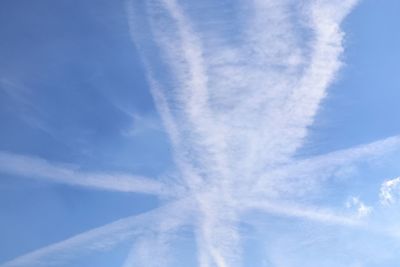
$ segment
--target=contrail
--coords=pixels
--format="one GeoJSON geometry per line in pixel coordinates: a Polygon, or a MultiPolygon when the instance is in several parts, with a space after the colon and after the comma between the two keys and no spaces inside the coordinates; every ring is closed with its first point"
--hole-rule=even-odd
{"type": "Polygon", "coordinates": [[[148,212],[135,216],[128,217],[77,235],[65,240],[48,246],[11,260],[0,265],[2,267],[44,266],[56,266],[64,264],[69,261],[75,259],[81,255],[93,252],[107,250],[124,241],[133,240],[144,232],[149,231],[157,231],[157,222],[166,217],[173,216],[173,222],[176,224],[183,224],[188,223],[186,217],[190,215],[190,203],[187,199],[174,202],[148,212]],[[178,215],[177,211],[182,211],[178,215]]]}
{"type": "Polygon", "coordinates": [[[168,188],[160,182],[156,180],[142,177],[125,174],[99,173],[92,173],[80,171],[76,168],[68,167],[64,165],[49,162],[41,158],[0,151],[0,172],[30,178],[71,185],[93,188],[101,190],[150,194],[160,196],[165,196],[169,194],[168,188]]]}
{"type": "Polygon", "coordinates": [[[312,157],[304,159],[293,160],[287,164],[275,168],[267,171],[258,177],[258,181],[252,185],[251,194],[257,195],[260,194],[266,194],[270,197],[301,197],[317,190],[321,183],[326,183],[328,178],[336,176],[350,167],[355,168],[359,162],[371,162],[376,161],[386,155],[392,154],[400,150],[400,136],[394,136],[381,140],[347,149],[331,152],[327,154],[312,157]]]}
{"type": "MultiPolygon", "coordinates": [[[[197,243],[201,252],[199,258],[199,266],[216,265],[220,267],[240,265],[239,258],[231,256],[237,254],[237,248],[240,244],[240,235],[236,232],[237,217],[233,199],[239,195],[244,203],[249,192],[245,191],[265,173],[292,161],[291,157],[300,146],[326,92],[341,64],[339,58],[342,51],[342,34],[339,25],[355,1],[346,1],[346,5],[340,4],[334,5],[324,1],[305,1],[307,13],[301,14],[291,14],[291,1],[254,1],[250,3],[250,15],[244,30],[244,41],[235,45],[208,42],[202,38],[203,34],[186,14],[185,9],[174,0],[147,1],[146,22],[150,29],[149,33],[160,53],[164,65],[168,67],[169,79],[153,73],[152,59],[144,54],[144,60],[149,68],[155,101],[173,142],[177,167],[181,171],[182,183],[186,184],[198,205],[197,243]],[[300,40],[290,16],[303,16],[307,24],[305,28],[313,37],[309,40],[300,40]],[[259,32],[254,29],[272,29],[259,32]],[[311,47],[308,52],[303,46],[311,47]]],[[[294,216],[317,217],[317,213],[286,209],[294,216]]],[[[284,184],[287,180],[276,177],[273,183],[284,184]]],[[[137,39],[146,39],[139,36],[135,41],[139,48],[146,47],[137,39]]],[[[133,38],[141,33],[134,25],[133,38]]],[[[334,220],[333,216],[321,216],[326,218],[334,220]]]]}
{"type": "MultiPolygon", "coordinates": [[[[295,200],[304,199],[328,177],[333,176],[340,169],[390,153],[399,148],[400,140],[397,136],[366,145],[299,160],[295,155],[306,137],[308,128],[313,122],[320,105],[342,64],[340,58],[343,51],[344,34],[339,26],[358,1],[352,0],[306,0],[300,5],[288,0],[275,1],[269,0],[236,1],[240,19],[235,37],[225,32],[225,25],[234,22],[225,17],[214,16],[216,28],[210,28],[192,14],[184,1],[164,0],[131,1],[126,3],[132,38],[142,56],[154,100],[172,144],[175,162],[179,177],[177,184],[167,187],[162,183],[144,178],[85,173],[39,160],[16,155],[0,154],[0,169],[5,172],[26,176],[42,177],[51,181],[111,190],[171,196],[178,204],[172,204],[138,217],[125,219],[21,257],[2,266],[44,265],[55,264],[53,256],[62,252],[74,257],[88,243],[112,245],[128,238],[138,237],[123,266],[170,266],[166,256],[173,247],[171,241],[183,225],[191,226],[197,247],[197,259],[199,267],[234,267],[242,265],[242,236],[239,229],[245,213],[260,212],[272,216],[295,218],[326,224],[354,227],[362,225],[361,219],[354,214],[313,206],[301,206],[295,200]],[[28,163],[30,172],[18,170],[17,166],[28,163]],[[158,259],[154,259],[149,253],[153,246],[158,259]],[[150,221],[158,221],[146,227],[142,225],[150,221]]],[[[214,2],[207,7],[217,13],[222,11],[213,9],[214,2]]]]}

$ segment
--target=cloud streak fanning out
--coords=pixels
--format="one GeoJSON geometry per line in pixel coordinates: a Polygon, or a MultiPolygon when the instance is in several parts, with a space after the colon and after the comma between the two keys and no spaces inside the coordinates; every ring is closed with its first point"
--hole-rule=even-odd
{"type": "MultiPolygon", "coordinates": [[[[54,182],[117,191],[168,196],[169,202],[162,207],[137,218],[128,218],[88,232],[6,263],[2,267],[21,266],[51,266],[59,263],[45,260],[53,254],[68,251],[69,256],[81,250],[91,250],[112,235],[112,240],[104,243],[111,245],[134,236],[136,241],[123,266],[169,266],[171,261],[167,260],[174,236],[182,226],[189,226],[195,238],[198,267],[241,267],[243,238],[241,231],[244,214],[256,212],[266,213],[271,216],[286,217],[326,224],[356,227],[369,212],[351,214],[339,208],[331,209],[307,204],[307,197],[317,192],[324,183],[343,169],[394,151],[400,147],[400,137],[394,137],[358,147],[309,158],[298,159],[295,154],[302,145],[322,101],[342,64],[340,60],[344,35],[340,27],[343,20],[356,4],[355,0],[332,0],[278,1],[267,0],[233,1],[229,5],[224,2],[217,7],[217,1],[201,1],[191,6],[184,1],[170,0],[127,1],[127,10],[132,38],[143,59],[154,100],[172,144],[180,190],[169,187],[158,181],[127,175],[90,174],[59,166],[39,159],[6,153],[0,153],[0,167],[3,172],[29,177],[39,177],[54,182]],[[146,224],[155,218],[162,223],[146,224]],[[154,256],[149,255],[147,251],[154,251],[154,256]],[[201,14],[200,10],[210,10],[201,14]]],[[[388,195],[385,188],[380,192],[383,197],[388,195]]]]}

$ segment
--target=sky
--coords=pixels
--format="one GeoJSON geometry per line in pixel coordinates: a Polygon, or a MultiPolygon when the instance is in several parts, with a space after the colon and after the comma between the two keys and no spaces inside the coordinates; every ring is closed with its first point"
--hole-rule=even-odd
{"type": "Polygon", "coordinates": [[[400,96],[400,35],[398,31],[400,2],[395,0],[278,0],[119,0],[50,1],[2,0],[0,7],[0,267],[62,266],[75,267],[170,267],[198,266],[203,267],[379,267],[398,267],[400,262],[400,130],[398,100],[400,96]]]}

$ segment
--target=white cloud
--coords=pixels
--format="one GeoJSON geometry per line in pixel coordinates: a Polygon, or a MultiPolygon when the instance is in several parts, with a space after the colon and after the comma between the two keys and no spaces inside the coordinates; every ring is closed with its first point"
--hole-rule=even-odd
{"type": "MultiPolygon", "coordinates": [[[[128,217],[77,235],[57,243],[55,243],[11,260],[0,265],[2,267],[47,266],[57,266],[62,265],[69,261],[88,254],[89,253],[97,252],[111,249],[116,245],[125,241],[134,240],[145,232],[157,232],[161,218],[170,218],[171,223],[163,223],[167,228],[188,223],[187,217],[190,216],[190,205],[187,200],[173,202],[157,209],[135,216],[128,217]]],[[[159,230],[167,230],[163,228],[159,230]]]]}
{"type": "Polygon", "coordinates": [[[155,131],[160,132],[163,130],[160,126],[160,124],[156,117],[146,114],[148,115],[140,115],[137,113],[127,113],[130,117],[132,122],[131,123],[130,127],[121,131],[121,134],[126,137],[136,137],[142,135],[148,134],[149,132],[153,132],[155,131]]]}
{"type": "MultiPolygon", "coordinates": [[[[295,195],[287,188],[296,187],[287,183],[296,180],[300,169],[308,182],[316,180],[319,175],[330,175],[350,158],[363,158],[378,152],[370,147],[367,152],[354,150],[354,155],[333,155],[324,162],[323,157],[295,163],[292,158],[297,149],[301,146],[321,102],[341,65],[340,56],[343,50],[342,42],[344,36],[339,24],[357,1],[306,1],[303,12],[296,13],[290,1],[256,1],[245,4],[251,15],[244,18],[242,42],[232,44],[217,40],[206,40],[203,36],[213,36],[218,39],[218,32],[212,35],[202,32],[198,22],[191,20],[184,7],[173,0],[152,1],[146,11],[146,21],[150,26],[150,37],[154,39],[165,64],[172,75],[168,78],[162,77],[155,72],[152,60],[148,55],[144,55],[145,65],[149,67],[149,75],[155,100],[174,146],[176,163],[181,173],[182,183],[186,185],[198,205],[197,241],[199,252],[198,266],[240,266],[239,248],[241,241],[236,225],[240,220],[236,204],[243,203],[243,207],[250,207],[250,198],[260,183],[266,185],[258,196],[264,210],[270,213],[304,218],[324,222],[352,224],[352,220],[323,209],[300,207],[292,204],[284,205],[268,201],[272,193],[278,193],[277,199],[295,195]],[[305,23],[303,30],[313,36],[305,41],[291,19],[296,16],[301,16],[305,23]],[[277,171],[287,175],[275,176],[277,171]],[[330,174],[324,172],[328,165],[330,174]]],[[[139,49],[145,47],[147,43],[140,43],[142,31],[137,25],[132,25],[134,39],[139,49]]],[[[139,16],[132,7],[131,17],[139,16]]],[[[297,191],[305,191],[309,188],[299,187],[297,191]]]]}
{"type": "Polygon", "coordinates": [[[358,216],[353,216],[350,214],[343,213],[341,214],[325,208],[317,207],[303,206],[296,203],[285,202],[283,201],[279,202],[269,201],[262,201],[258,199],[254,199],[256,200],[246,202],[244,208],[245,209],[257,210],[283,217],[290,217],[322,223],[326,224],[354,226],[362,224],[359,220],[358,216]]]}
{"type": "Polygon", "coordinates": [[[141,193],[159,195],[166,195],[168,192],[162,183],[156,180],[142,177],[125,174],[99,173],[93,173],[81,171],[77,168],[72,167],[55,163],[51,163],[41,158],[16,154],[2,151],[0,151],[0,172],[32,179],[39,179],[57,183],[94,188],[101,190],[141,193]]]}
{"type": "Polygon", "coordinates": [[[373,210],[373,208],[364,204],[358,197],[351,197],[347,200],[346,205],[346,207],[349,209],[355,209],[356,211],[357,217],[362,218],[367,216],[370,215],[373,210]]]}
{"type": "Polygon", "coordinates": [[[396,178],[390,180],[386,180],[386,181],[382,183],[380,190],[380,201],[382,205],[390,205],[396,203],[400,192],[400,176],[396,178]]]}
{"type": "Polygon", "coordinates": [[[384,155],[388,155],[400,150],[400,136],[394,136],[371,143],[360,145],[352,148],[331,152],[327,154],[316,156],[310,158],[293,160],[289,163],[266,172],[260,176],[253,186],[253,192],[267,192],[270,197],[282,197],[283,194],[286,197],[301,197],[310,194],[319,190],[321,185],[325,183],[331,178],[343,175],[350,169],[352,170],[351,174],[357,171],[357,165],[362,162],[370,162],[379,161],[384,155]]]}
{"type": "MultiPolygon", "coordinates": [[[[3,170],[25,176],[41,176],[52,181],[123,191],[159,194],[178,192],[175,199],[190,199],[191,215],[190,224],[196,237],[199,267],[233,267],[241,265],[242,236],[238,230],[242,214],[256,210],[275,216],[295,218],[328,224],[358,226],[371,209],[355,197],[349,201],[349,207],[356,207],[356,214],[349,214],[339,210],[297,204],[295,198],[305,198],[326,179],[361,160],[370,160],[399,147],[399,136],[367,145],[302,160],[294,158],[296,151],[301,147],[329,86],[333,82],[340,67],[344,33],[339,29],[342,21],[357,1],[351,0],[305,1],[301,10],[291,1],[246,1],[247,10],[241,19],[240,41],[233,43],[208,39],[199,24],[187,14],[185,7],[175,0],[155,0],[144,3],[145,10],[135,8],[136,0],[128,3],[132,35],[148,69],[148,78],[156,105],[173,145],[175,162],[180,175],[180,186],[188,190],[165,189],[160,183],[136,177],[91,175],[33,159],[6,155],[0,165],[3,170]],[[154,51],[148,55],[149,40],[161,56],[160,65],[165,65],[165,72],[157,70],[159,65],[154,66],[154,51]],[[145,16],[144,24],[138,24],[138,16],[145,16]],[[16,167],[26,163],[30,163],[21,170],[16,167]],[[149,28],[144,30],[139,27],[148,24],[149,28]]],[[[142,238],[134,246],[124,265],[129,267],[136,257],[144,267],[156,264],[147,252],[151,246],[158,246],[157,254],[165,255],[169,249],[169,235],[176,227],[166,228],[160,224],[155,226],[158,231],[141,232],[142,238]]],[[[186,214],[182,207],[168,206],[168,214],[186,214]]],[[[219,31],[212,35],[219,40],[219,31]]],[[[173,220],[172,225],[179,224],[180,220],[173,220]]],[[[59,251],[50,249],[45,253],[53,253],[59,251]]],[[[160,215],[159,220],[169,220],[160,215]]],[[[167,263],[160,261],[157,266],[167,263]]],[[[225,24],[230,22],[221,20],[225,24]]]]}

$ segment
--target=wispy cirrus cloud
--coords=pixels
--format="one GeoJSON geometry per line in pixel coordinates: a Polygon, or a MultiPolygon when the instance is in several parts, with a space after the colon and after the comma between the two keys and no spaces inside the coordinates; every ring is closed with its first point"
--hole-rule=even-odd
{"type": "Polygon", "coordinates": [[[384,181],[381,186],[379,195],[381,204],[386,205],[388,205],[393,204],[397,202],[397,197],[400,191],[400,176],[396,178],[384,181]]]}
{"type": "MultiPolygon", "coordinates": [[[[161,212],[155,209],[154,214],[160,222],[144,230],[135,223],[120,227],[121,233],[134,231],[139,236],[123,266],[169,266],[164,257],[172,247],[170,241],[183,225],[190,226],[195,236],[198,267],[233,267],[242,265],[242,252],[243,238],[240,230],[245,213],[260,212],[273,216],[296,218],[325,224],[355,227],[362,224],[361,201],[350,202],[360,208],[353,214],[340,209],[300,204],[297,200],[305,200],[327,180],[345,168],[363,161],[373,160],[400,147],[400,137],[389,138],[374,143],[310,158],[299,159],[296,154],[306,138],[308,129],[340,68],[344,34],[340,27],[343,20],[356,4],[357,0],[331,1],[306,0],[299,4],[292,1],[238,1],[232,4],[240,11],[235,18],[229,18],[215,10],[215,2],[206,3],[208,9],[221,15],[211,16],[220,27],[208,28],[191,13],[186,2],[174,0],[150,0],[145,2],[129,1],[127,5],[132,37],[143,58],[155,103],[171,140],[179,181],[166,189],[159,183],[136,177],[119,177],[103,175],[91,175],[51,165],[40,160],[30,159],[31,170],[21,171],[8,162],[25,163],[23,156],[6,155],[2,168],[9,172],[24,176],[42,176],[53,181],[112,190],[167,195],[179,201],[190,199],[182,205],[169,205],[161,212]],[[226,34],[224,26],[239,18],[238,28],[232,33],[226,34]],[[147,253],[155,249],[158,260],[147,253]],[[190,214],[175,219],[172,214],[190,214]]],[[[52,248],[15,260],[23,266],[63,250],[72,254],[79,249],[65,242],[52,248]]],[[[94,241],[114,232],[108,230],[92,237],[94,241]]]]}
{"type": "Polygon", "coordinates": [[[254,185],[253,193],[266,191],[271,198],[284,196],[289,197],[301,197],[316,192],[330,179],[343,175],[351,168],[352,172],[356,171],[359,163],[372,162],[379,161],[383,156],[392,154],[399,151],[400,145],[400,136],[394,136],[364,145],[360,145],[352,148],[335,151],[322,155],[301,159],[294,159],[287,164],[282,165],[261,175],[254,185]]]}
{"type": "Polygon", "coordinates": [[[41,111],[31,100],[33,94],[33,90],[25,85],[21,83],[14,80],[1,77],[0,80],[0,93],[3,92],[8,100],[7,102],[10,104],[8,108],[14,112],[19,118],[30,126],[39,129],[44,132],[53,136],[53,132],[44,120],[40,117],[41,111]]]}
{"type": "MultiPolygon", "coordinates": [[[[66,240],[32,252],[5,263],[1,266],[43,266],[60,266],[87,253],[110,249],[124,240],[135,240],[130,255],[127,259],[124,266],[141,266],[155,264],[159,266],[168,266],[169,261],[167,255],[171,248],[171,241],[183,225],[197,227],[197,199],[190,195],[182,194],[183,200],[176,203],[172,203],[148,213],[123,219],[78,235],[66,240]],[[152,250],[159,256],[157,260],[145,252],[152,250]]],[[[360,224],[358,213],[351,214],[317,207],[304,206],[285,201],[267,200],[255,197],[254,199],[247,199],[243,204],[233,203],[244,213],[251,211],[260,211],[275,216],[287,218],[296,218],[302,220],[308,220],[330,225],[340,225],[354,227],[360,224]]],[[[319,166],[324,169],[331,165],[344,164],[351,164],[355,159],[361,160],[360,156],[377,156],[394,149],[393,142],[396,138],[393,138],[350,150],[336,152],[315,161],[315,165],[325,162],[319,166]]],[[[216,258],[223,265],[223,259],[216,248],[209,244],[200,244],[205,251],[199,250],[199,253],[204,253],[202,261],[211,261],[210,257],[216,258]]],[[[213,216],[217,216],[216,212],[224,212],[225,207],[209,207],[207,211],[213,216]]],[[[207,192],[197,198],[206,199],[207,205],[214,204],[208,200],[216,192],[207,192]]],[[[36,167],[28,169],[24,167],[36,165],[31,162],[30,165],[17,165],[22,169],[34,171],[36,167]]],[[[325,174],[322,170],[318,170],[314,173],[308,173],[311,177],[325,174]]],[[[52,174],[57,178],[57,172],[47,172],[52,174]]],[[[217,238],[229,229],[224,229],[217,238]]],[[[314,165],[310,159],[308,166],[314,165]]],[[[198,242],[204,242],[208,241],[199,239],[198,242]]],[[[23,175],[18,172],[13,175],[23,175]]],[[[93,189],[98,186],[88,186],[93,189]]],[[[35,158],[40,162],[46,161],[35,158]]],[[[106,190],[113,190],[114,186],[106,190]]],[[[178,199],[181,195],[175,195],[178,199]]]]}
{"type": "Polygon", "coordinates": [[[360,217],[364,217],[370,215],[370,214],[373,210],[373,208],[364,204],[358,197],[352,197],[348,199],[346,203],[346,207],[350,209],[355,208],[357,212],[357,216],[360,217]]]}
{"type": "Polygon", "coordinates": [[[162,183],[156,180],[143,177],[126,174],[100,173],[93,173],[82,171],[75,167],[49,162],[41,158],[0,151],[0,172],[32,179],[44,180],[55,183],[86,187],[102,190],[151,194],[162,196],[167,193],[166,189],[162,183]]]}
{"type": "Polygon", "coordinates": [[[1,264],[2,267],[42,266],[58,266],[64,264],[69,261],[76,260],[80,256],[84,256],[94,252],[98,252],[108,250],[112,248],[119,243],[131,240],[147,231],[154,233],[158,225],[163,225],[167,228],[169,225],[163,222],[158,223],[162,218],[172,216],[179,219],[180,223],[187,221],[186,216],[191,213],[186,208],[190,206],[185,204],[185,200],[168,204],[164,206],[148,212],[118,220],[109,224],[105,225],[77,235],[65,240],[55,243],[1,264]],[[176,211],[186,211],[179,213],[176,211]]]}
{"type": "MultiPolygon", "coordinates": [[[[245,26],[242,33],[244,41],[232,45],[222,42],[202,41],[203,32],[196,30],[196,25],[200,28],[199,23],[191,21],[178,1],[167,0],[149,2],[146,19],[156,44],[171,74],[169,78],[155,76],[150,56],[144,55],[146,64],[150,69],[150,76],[157,88],[153,88],[159,109],[164,113],[164,121],[174,142],[177,165],[181,170],[183,181],[197,198],[199,209],[199,223],[196,231],[199,250],[199,266],[240,266],[238,248],[241,239],[237,231],[239,217],[234,197],[244,202],[250,197],[251,187],[258,180],[269,180],[284,187],[286,183],[273,175],[269,177],[262,175],[292,161],[291,157],[302,144],[308,127],[312,122],[319,105],[341,64],[339,57],[343,49],[342,44],[343,34],[339,27],[342,20],[356,2],[352,1],[337,5],[323,1],[309,1],[301,14],[295,13],[291,2],[254,1],[249,6],[251,16],[245,18],[245,26]],[[302,29],[314,36],[305,42],[296,30],[296,24],[291,20],[296,16],[303,16],[306,26],[302,29]],[[210,194],[202,194],[206,189],[210,194]]],[[[288,213],[305,217],[312,217],[319,212],[293,212],[287,208],[288,213]]],[[[137,30],[132,36],[139,35],[137,30]]]]}

